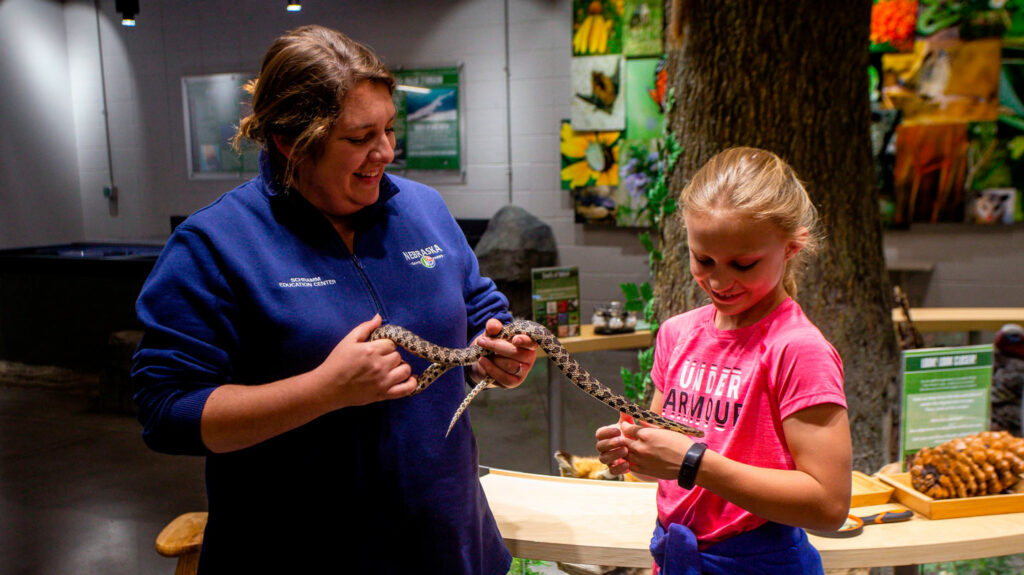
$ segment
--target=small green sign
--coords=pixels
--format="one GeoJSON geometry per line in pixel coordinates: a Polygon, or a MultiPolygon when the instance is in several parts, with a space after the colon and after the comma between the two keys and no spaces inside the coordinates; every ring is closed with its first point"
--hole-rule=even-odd
{"type": "Polygon", "coordinates": [[[533,319],[546,327],[558,337],[580,336],[580,323],[579,275],[577,267],[550,267],[531,269],[532,285],[533,319]]]}
{"type": "Polygon", "coordinates": [[[901,360],[902,384],[901,461],[905,465],[920,448],[935,446],[948,440],[990,429],[990,403],[989,398],[992,378],[993,350],[992,344],[959,347],[922,349],[903,351],[901,360]]]}

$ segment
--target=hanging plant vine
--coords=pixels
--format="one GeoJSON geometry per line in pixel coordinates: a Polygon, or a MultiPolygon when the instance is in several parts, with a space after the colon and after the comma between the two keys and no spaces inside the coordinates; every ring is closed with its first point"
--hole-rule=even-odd
{"type": "MultiPolygon", "coordinates": [[[[656,281],[663,254],[661,250],[664,240],[663,220],[677,210],[676,199],[669,189],[668,179],[682,151],[682,146],[671,131],[666,120],[663,127],[662,138],[657,147],[659,168],[655,177],[645,191],[647,202],[645,209],[650,221],[650,228],[637,236],[647,253],[651,280],[656,281]]],[[[653,392],[650,372],[653,365],[654,347],[653,342],[650,347],[639,351],[637,372],[623,366],[620,371],[624,387],[624,395],[639,404],[645,405],[653,392]]],[[[625,310],[641,313],[652,334],[652,343],[657,333],[659,322],[655,315],[655,296],[650,282],[619,284],[625,299],[625,310]]],[[[665,96],[664,114],[668,115],[674,104],[674,93],[670,89],[665,96]]]]}

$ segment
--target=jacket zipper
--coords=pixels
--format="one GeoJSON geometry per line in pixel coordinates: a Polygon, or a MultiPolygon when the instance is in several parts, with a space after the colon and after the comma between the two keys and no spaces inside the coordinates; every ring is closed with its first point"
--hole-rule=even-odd
{"type": "Polygon", "coordinates": [[[377,311],[380,315],[382,319],[382,323],[387,323],[388,319],[381,301],[370,281],[365,269],[358,258],[354,253],[350,253],[350,258],[357,270],[372,300],[377,311]]]}

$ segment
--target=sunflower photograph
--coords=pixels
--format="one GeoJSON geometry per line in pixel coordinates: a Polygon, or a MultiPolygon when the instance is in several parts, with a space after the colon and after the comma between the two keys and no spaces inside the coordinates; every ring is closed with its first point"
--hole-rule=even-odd
{"type": "Polygon", "coordinates": [[[560,134],[561,164],[561,188],[567,190],[594,185],[599,186],[617,186],[619,182],[619,174],[618,161],[621,132],[578,132],[573,129],[570,120],[562,120],[560,134]]]}
{"type": "Polygon", "coordinates": [[[614,224],[616,211],[615,192],[619,186],[619,170],[618,159],[622,132],[574,132],[569,119],[561,122],[561,188],[572,191],[574,202],[575,222],[582,223],[614,224]]]}
{"type": "Polygon", "coordinates": [[[574,0],[573,5],[573,23],[572,46],[574,55],[600,55],[622,53],[622,28],[621,24],[625,0],[574,0]]]}

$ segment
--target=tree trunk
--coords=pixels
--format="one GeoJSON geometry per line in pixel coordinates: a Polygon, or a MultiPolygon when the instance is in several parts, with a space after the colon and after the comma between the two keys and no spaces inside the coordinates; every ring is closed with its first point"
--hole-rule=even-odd
{"type": "MultiPolygon", "coordinates": [[[[891,427],[899,355],[891,317],[892,298],[882,250],[882,233],[870,148],[870,110],[868,96],[868,41],[872,0],[672,1],[668,10],[666,41],[669,80],[676,102],[668,124],[684,149],[670,179],[672,190],[681,190],[694,172],[716,153],[730,146],[745,145],[773,150],[791,164],[805,184],[820,213],[825,242],[800,283],[799,304],[843,356],[856,469],[872,471],[893,457],[891,427]]],[[[657,273],[656,291],[661,319],[707,302],[689,272],[687,240],[679,217],[664,222],[662,249],[665,257],[657,273]]]]}

